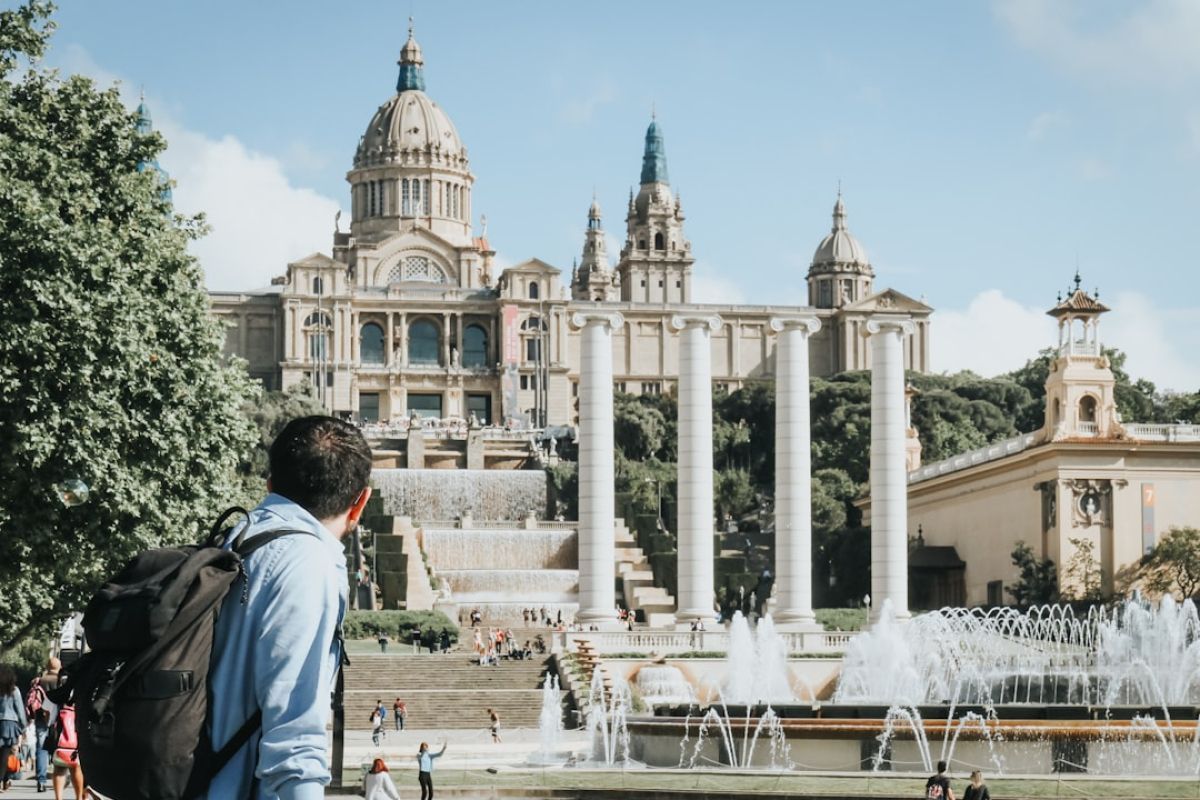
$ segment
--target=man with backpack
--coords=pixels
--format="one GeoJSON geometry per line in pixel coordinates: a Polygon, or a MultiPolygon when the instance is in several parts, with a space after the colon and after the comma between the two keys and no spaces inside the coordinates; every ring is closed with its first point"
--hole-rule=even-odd
{"type": "Polygon", "coordinates": [[[938,761],[937,766],[937,774],[928,778],[924,795],[927,800],[956,800],[950,785],[950,781],[946,773],[948,766],[946,761],[938,761]]]}
{"type": "Polygon", "coordinates": [[[334,682],[343,653],[339,630],[347,604],[348,583],[342,539],[355,528],[370,495],[371,452],[359,429],[335,418],[315,416],[292,420],[270,446],[268,494],[237,533],[252,545],[255,537],[284,529],[301,532],[272,540],[244,560],[245,585],[229,593],[217,623],[214,640],[209,727],[214,749],[229,741],[260,710],[261,727],[214,778],[206,795],[210,799],[251,798],[318,800],[329,780],[326,728],[334,682]]]}

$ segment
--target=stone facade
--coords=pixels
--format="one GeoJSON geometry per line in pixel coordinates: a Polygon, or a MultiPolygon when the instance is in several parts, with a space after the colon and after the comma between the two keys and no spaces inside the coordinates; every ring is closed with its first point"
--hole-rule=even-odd
{"type": "Polygon", "coordinates": [[[967,605],[1012,603],[1007,591],[1020,577],[1010,555],[1020,540],[1030,545],[1037,557],[1052,559],[1058,567],[1060,591],[1071,596],[1080,592],[1078,571],[1071,575],[1072,558],[1089,542],[1103,590],[1110,592],[1121,569],[1137,561],[1173,526],[1200,526],[1200,425],[1135,424],[1120,419],[1113,399],[1114,377],[1100,346],[1099,317],[1108,309],[1077,287],[1048,313],[1060,322],[1059,342],[1046,384],[1046,424],[1042,429],[908,472],[907,534],[916,544],[909,548],[910,596],[919,608],[935,607],[955,598],[967,605]]]}
{"type": "MultiPolygon", "coordinates": [[[[589,207],[582,257],[567,281],[558,268],[535,258],[496,273],[484,223],[477,235],[471,222],[473,179],[466,149],[448,115],[425,92],[423,55],[411,34],[401,53],[397,91],[373,116],[349,170],[353,213],[348,231],[335,230],[330,254],[315,253],[291,263],[269,289],[256,292],[211,292],[212,311],[228,324],[227,353],[246,359],[251,373],[273,389],[311,383],[333,413],[371,421],[413,416],[471,417],[490,424],[576,425],[581,334],[568,323],[575,312],[621,314],[624,323],[612,333],[614,385],[618,391],[647,394],[675,391],[679,373],[681,333],[669,324],[676,315],[720,316],[721,325],[710,337],[712,380],[719,389],[734,390],[749,382],[774,378],[776,337],[769,324],[772,317],[796,313],[799,307],[692,303],[692,247],[685,235],[682,203],[668,182],[663,131],[655,120],[647,130],[639,190],[628,198],[625,241],[615,267],[608,263],[599,203],[589,207]]],[[[874,290],[874,272],[863,248],[847,229],[845,206],[839,194],[831,233],[819,244],[808,275],[810,314],[821,321],[820,330],[809,337],[811,371],[816,377],[871,367],[870,347],[863,333],[868,320],[881,312],[912,318],[916,331],[904,344],[904,365],[919,371],[929,371],[929,307],[892,289],[874,290]]]]}

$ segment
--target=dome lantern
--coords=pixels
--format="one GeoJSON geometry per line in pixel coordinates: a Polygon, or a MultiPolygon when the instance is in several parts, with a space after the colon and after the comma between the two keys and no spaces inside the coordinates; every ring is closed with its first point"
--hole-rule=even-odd
{"type": "Polygon", "coordinates": [[[423,59],[420,47],[415,39],[413,21],[410,16],[408,38],[401,51],[400,58],[398,62],[400,69],[397,85],[397,92],[403,92],[411,90],[425,91],[425,81],[423,71],[423,59]]]}

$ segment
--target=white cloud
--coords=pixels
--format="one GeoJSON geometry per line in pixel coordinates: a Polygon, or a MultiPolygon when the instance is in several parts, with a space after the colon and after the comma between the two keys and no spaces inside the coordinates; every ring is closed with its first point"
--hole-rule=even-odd
{"type": "Polygon", "coordinates": [[[933,316],[930,334],[932,367],[939,372],[972,371],[986,377],[1017,369],[1044,348],[1054,344],[1056,335],[1053,320],[1044,314],[1045,310],[1025,306],[1007,297],[999,289],[987,289],[973,298],[965,309],[938,310],[933,316]]]}
{"type": "MultiPolygon", "coordinates": [[[[182,127],[167,118],[155,121],[170,145],[160,160],[175,182],[174,197],[176,209],[183,213],[205,212],[212,232],[191,246],[204,269],[209,289],[235,290],[259,288],[286,270],[286,264],[316,251],[329,252],[338,202],[307,188],[294,186],[286,176],[282,163],[276,158],[250,150],[231,135],[217,140],[182,127]]],[[[343,214],[343,229],[349,225],[349,214],[343,214]]]]}
{"type": "Polygon", "coordinates": [[[1101,299],[1114,310],[1104,317],[1100,330],[1103,346],[1116,348],[1127,354],[1126,371],[1134,378],[1146,378],[1154,382],[1159,389],[1193,392],[1200,390],[1200,362],[1194,354],[1200,353],[1200,331],[1194,323],[1200,316],[1200,308],[1184,309],[1165,309],[1146,295],[1129,291],[1116,293],[1115,299],[1101,299]]]}
{"type": "MultiPolygon", "coordinates": [[[[966,369],[988,377],[1018,368],[1044,348],[1056,344],[1055,322],[1039,307],[1024,306],[994,288],[974,296],[965,309],[938,310],[934,315],[931,330],[931,355],[934,368],[941,372],[954,372],[966,369]]],[[[1143,293],[1126,291],[1101,300],[1113,310],[1103,318],[1100,331],[1104,346],[1117,348],[1127,354],[1126,369],[1132,377],[1150,379],[1161,389],[1192,391],[1200,390],[1200,362],[1188,355],[1200,351],[1200,329],[1193,324],[1200,309],[1163,309],[1143,293]]]]}
{"type": "Polygon", "coordinates": [[[741,286],[735,282],[720,275],[710,264],[703,262],[697,262],[693,268],[692,278],[691,301],[697,303],[732,304],[741,304],[746,302],[746,296],[741,286]]]}
{"type": "Polygon", "coordinates": [[[1045,111],[1035,116],[1027,130],[1027,138],[1031,141],[1040,141],[1050,136],[1065,127],[1069,121],[1068,115],[1061,111],[1045,111]]]}
{"type": "Polygon", "coordinates": [[[1023,46],[1040,53],[1074,71],[1094,77],[1126,83],[1148,83],[1157,86],[1189,83],[1200,76],[1200,8],[1194,0],[1156,0],[1120,6],[1124,12],[1107,17],[1094,3],[1083,0],[995,0],[995,13],[1023,46]]]}
{"type": "Polygon", "coordinates": [[[1079,160],[1076,165],[1076,170],[1080,177],[1086,180],[1093,181],[1104,180],[1112,176],[1113,172],[1112,166],[1103,160],[1093,157],[1084,157],[1079,160]]]}
{"type": "MultiPolygon", "coordinates": [[[[183,214],[205,213],[212,232],[190,246],[205,271],[206,283],[210,289],[241,290],[265,287],[273,276],[285,273],[287,263],[319,250],[329,253],[338,201],[291,183],[279,158],[250,150],[231,134],[217,139],[185,127],[170,112],[170,104],[150,93],[146,99],[156,127],[167,140],[168,148],[158,159],[176,183],[173,194],[176,209],[183,214]]],[[[69,44],[59,55],[56,64],[66,72],[87,74],[102,87],[120,82],[123,100],[130,106],[136,105],[138,94],[131,84],[96,63],[84,49],[69,44]]],[[[301,151],[294,145],[288,153],[295,160],[301,160],[301,151]]],[[[349,214],[343,214],[343,229],[349,225],[349,214]]],[[[310,166],[316,154],[308,153],[310,166]]]]}
{"type": "Polygon", "coordinates": [[[617,92],[615,87],[610,81],[605,81],[597,86],[586,96],[574,98],[566,102],[561,112],[562,119],[570,123],[580,125],[590,123],[601,108],[611,103],[617,99],[617,92]]]}

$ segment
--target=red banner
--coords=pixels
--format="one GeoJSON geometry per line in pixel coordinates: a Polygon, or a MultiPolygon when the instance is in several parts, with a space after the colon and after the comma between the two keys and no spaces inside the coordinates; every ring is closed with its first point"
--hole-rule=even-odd
{"type": "Polygon", "coordinates": [[[519,363],[520,355],[520,340],[518,322],[518,309],[516,305],[509,304],[502,307],[502,317],[503,363],[507,365],[515,365],[519,363]]]}

